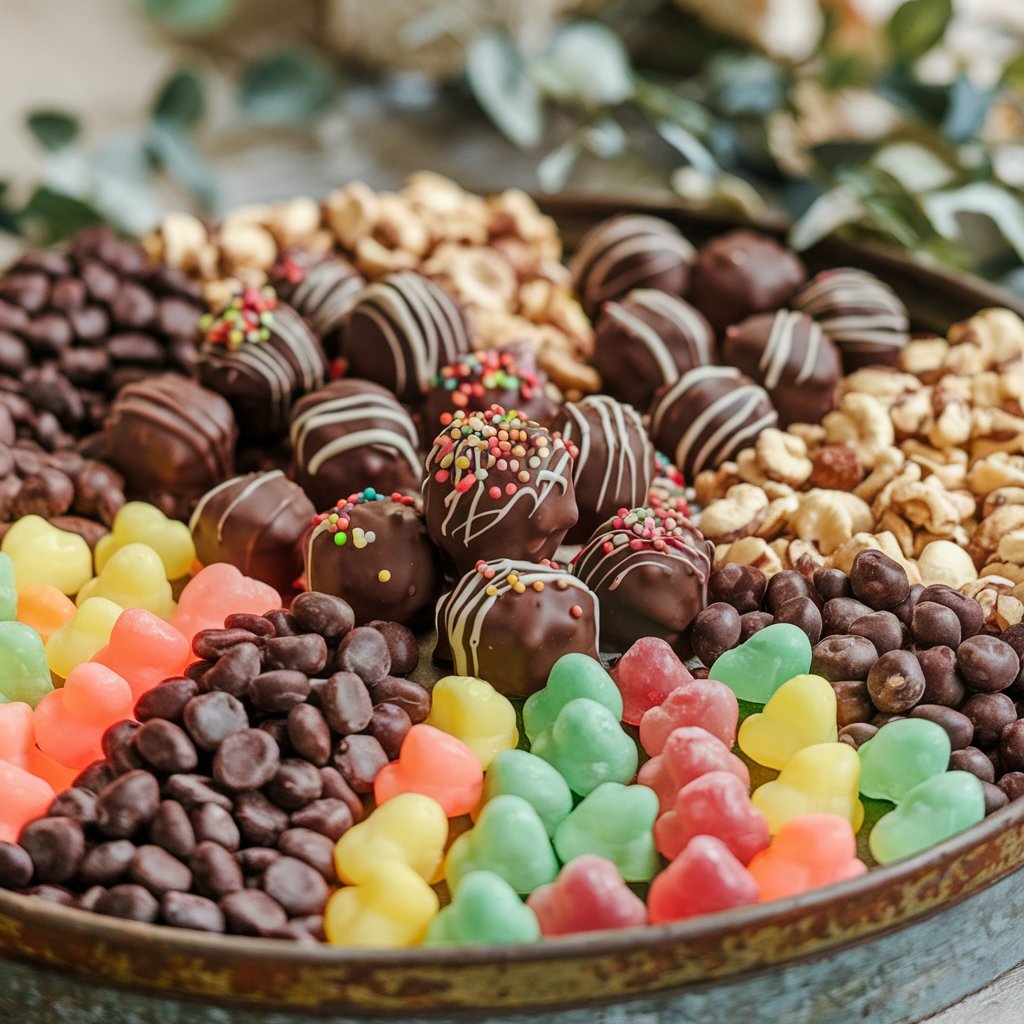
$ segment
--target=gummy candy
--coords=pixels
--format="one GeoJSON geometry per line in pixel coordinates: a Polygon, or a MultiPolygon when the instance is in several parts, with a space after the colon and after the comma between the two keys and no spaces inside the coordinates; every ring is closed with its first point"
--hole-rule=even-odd
{"type": "Polygon", "coordinates": [[[755,633],[740,646],[721,655],[710,669],[710,677],[725,683],[731,688],[739,699],[763,705],[782,684],[796,676],[808,673],[811,662],[811,646],[807,634],[796,626],[789,623],[774,623],[755,633]]]}
{"type": "Polygon", "coordinates": [[[145,502],[133,501],[122,506],[116,514],[110,531],[97,542],[95,553],[96,571],[101,573],[113,554],[129,544],[138,543],[146,545],[155,551],[163,562],[165,579],[175,580],[188,575],[195,561],[196,553],[189,528],[185,523],[167,518],[161,510],[145,502]]]}
{"type": "Polygon", "coordinates": [[[9,555],[0,551],[0,621],[10,621],[18,618],[18,596],[14,581],[14,564],[9,555]]]}
{"type": "Polygon", "coordinates": [[[30,585],[47,584],[55,586],[67,595],[74,595],[93,575],[92,553],[87,542],[80,535],[56,528],[40,516],[30,515],[18,519],[9,529],[3,539],[0,549],[13,560],[15,584],[18,591],[30,585]]]}
{"type": "Polygon", "coordinates": [[[551,669],[545,687],[528,698],[523,707],[524,730],[532,743],[542,731],[550,728],[564,706],[574,699],[586,698],[603,705],[614,716],[616,723],[622,719],[622,698],[619,690],[610,676],[599,663],[589,656],[577,653],[570,653],[559,658],[551,669]]]}
{"type": "Polygon", "coordinates": [[[612,674],[623,698],[622,720],[628,724],[639,725],[645,712],[663,702],[673,690],[693,682],[693,676],[680,660],[669,644],[661,638],[648,637],[636,640],[617,663],[612,674]]]}
{"type": "Polygon", "coordinates": [[[642,747],[651,756],[661,753],[669,734],[676,728],[683,726],[700,726],[715,736],[731,749],[736,740],[739,711],[737,698],[730,688],[715,679],[695,679],[690,683],[676,688],[657,706],[650,708],[641,719],[639,733],[642,747]]]}
{"type": "Polygon", "coordinates": [[[788,680],[769,698],[762,712],[748,716],[739,729],[738,742],[740,749],[756,763],[780,770],[799,749],[819,743],[831,742],[837,740],[837,697],[829,681],[817,675],[801,675],[788,680]]]}
{"type": "Polygon", "coordinates": [[[476,754],[483,768],[487,768],[497,754],[516,748],[519,739],[515,709],[509,700],[488,683],[475,677],[451,675],[439,679],[432,689],[432,706],[425,723],[459,738],[476,754]]]}
{"type": "Polygon", "coordinates": [[[0,622],[0,697],[7,701],[20,701],[34,707],[44,695],[53,689],[52,679],[47,662],[47,655],[39,635],[26,624],[15,621],[0,622]]]}
{"type": "Polygon", "coordinates": [[[215,563],[205,567],[188,582],[180,595],[177,609],[170,621],[190,642],[199,630],[222,628],[226,614],[244,613],[262,615],[268,611],[281,608],[281,596],[275,589],[262,582],[243,575],[235,566],[224,563],[215,563]]]}
{"type": "Polygon", "coordinates": [[[45,781],[29,771],[5,760],[0,760],[0,790],[3,794],[3,799],[0,803],[0,841],[15,842],[24,825],[30,821],[45,815],[55,796],[55,790],[45,781]]]}
{"type": "Polygon", "coordinates": [[[120,548],[112,554],[99,575],[84,585],[78,593],[77,602],[80,606],[86,600],[93,597],[104,597],[124,609],[140,607],[166,619],[173,614],[175,607],[170,584],[165,575],[164,565],[157,553],[146,545],[134,543],[120,548]]]}
{"type": "Polygon", "coordinates": [[[92,661],[106,666],[124,678],[130,686],[135,700],[165,679],[181,675],[192,658],[189,643],[176,628],[152,612],[139,608],[124,610],[117,619],[110,634],[109,642],[92,656],[92,661]]]}
{"type": "Polygon", "coordinates": [[[116,621],[122,613],[121,607],[103,597],[93,597],[84,602],[68,624],[52,633],[46,645],[46,655],[50,668],[56,675],[66,678],[74,667],[88,660],[107,644],[116,621]]]}
{"type": "Polygon", "coordinates": [[[888,723],[858,749],[861,768],[860,791],[863,796],[889,800],[898,804],[917,784],[946,771],[949,765],[951,746],[950,738],[945,729],[933,722],[922,719],[905,719],[888,723]]]}
{"type": "Polygon", "coordinates": [[[553,836],[557,827],[573,809],[573,798],[567,783],[555,768],[546,761],[529,752],[517,749],[501,752],[491,763],[485,776],[482,798],[483,804],[503,793],[513,794],[524,798],[534,807],[544,824],[549,836],[553,836]]]}
{"type": "Polygon", "coordinates": [[[47,584],[38,584],[23,588],[18,595],[18,620],[33,628],[40,636],[45,643],[56,630],[68,624],[75,615],[76,607],[74,601],[57,588],[47,584]]]}
{"type": "Polygon", "coordinates": [[[520,898],[513,888],[500,876],[490,871],[479,870],[468,873],[461,881],[451,904],[441,910],[429,926],[424,943],[428,947],[455,945],[497,945],[511,943],[539,941],[541,934],[536,915],[520,898]]]}

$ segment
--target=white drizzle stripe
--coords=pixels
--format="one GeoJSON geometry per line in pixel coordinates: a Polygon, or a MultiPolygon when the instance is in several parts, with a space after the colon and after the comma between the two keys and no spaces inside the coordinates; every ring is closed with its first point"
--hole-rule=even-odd
{"type": "Polygon", "coordinates": [[[307,392],[323,385],[325,378],[325,369],[317,341],[311,334],[309,328],[299,315],[289,310],[280,310],[275,314],[271,329],[273,336],[285,345],[286,355],[290,354],[292,363],[298,374],[297,383],[301,384],[302,390],[307,392]]]}
{"type": "Polygon", "coordinates": [[[330,336],[339,328],[356,301],[363,287],[363,282],[359,276],[341,271],[328,265],[324,265],[310,270],[294,290],[292,304],[302,309],[316,332],[322,337],[330,336]]]}
{"type": "Polygon", "coordinates": [[[682,547],[668,542],[662,551],[646,546],[639,550],[632,549],[628,542],[636,537],[629,530],[612,529],[593,536],[572,567],[574,574],[578,576],[595,592],[616,590],[629,573],[645,566],[657,567],[667,573],[671,571],[667,561],[675,560],[685,565],[692,575],[702,575],[706,580],[711,568],[711,559],[707,551],[684,543],[682,547]],[[617,534],[626,537],[627,543],[613,544],[617,534]],[[605,551],[604,546],[610,542],[613,546],[611,551],[605,551]]]}
{"type": "Polygon", "coordinates": [[[731,379],[738,382],[741,375],[737,369],[730,367],[709,365],[695,368],[687,372],[664,393],[653,412],[651,427],[652,435],[659,430],[664,416],[680,397],[690,389],[716,379],[731,379]]]}
{"type": "Polygon", "coordinates": [[[195,531],[207,505],[216,495],[230,488],[251,475],[253,480],[228,506],[217,525],[217,541],[221,542],[223,526],[231,511],[259,487],[273,479],[285,476],[281,470],[275,470],[260,474],[245,474],[231,478],[215,486],[203,495],[189,519],[189,531],[195,531]]]}

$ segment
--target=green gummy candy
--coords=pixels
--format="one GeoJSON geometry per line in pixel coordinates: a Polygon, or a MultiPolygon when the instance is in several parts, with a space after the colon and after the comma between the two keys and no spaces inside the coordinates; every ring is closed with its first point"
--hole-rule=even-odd
{"type": "Polygon", "coordinates": [[[796,626],[788,623],[775,623],[757,632],[740,646],[721,655],[710,669],[709,677],[729,685],[738,699],[764,705],[780,686],[796,676],[809,673],[812,654],[808,635],[796,626]]]}
{"type": "Polygon", "coordinates": [[[10,556],[4,552],[0,552],[0,621],[14,621],[17,617],[17,593],[14,581],[14,563],[10,556]]]}
{"type": "Polygon", "coordinates": [[[536,736],[531,751],[554,766],[568,784],[573,793],[584,797],[605,782],[630,783],[635,776],[638,764],[637,746],[632,738],[624,732],[615,714],[602,704],[586,698],[577,698],[564,705],[551,726],[536,736]]]}
{"type": "Polygon", "coordinates": [[[659,803],[657,795],[647,786],[604,783],[591,792],[572,812],[556,831],[554,841],[556,852],[564,864],[584,854],[595,854],[613,862],[627,882],[642,882],[652,879],[659,867],[659,860],[653,837],[653,826],[658,813],[659,803]]]}
{"type": "Polygon", "coordinates": [[[519,894],[528,894],[538,887],[554,880],[558,869],[558,864],[544,824],[530,803],[521,797],[509,794],[496,796],[484,806],[474,827],[456,839],[449,850],[445,864],[445,873],[450,890],[457,895],[461,881],[474,871],[487,870],[499,875],[519,894]]]}
{"type": "Polygon", "coordinates": [[[861,763],[860,792],[863,796],[888,800],[898,804],[916,785],[947,771],[952,747],[947,732],[936,723],[922,719],[907,719],[892,722],[881,728],[878,733],[859,748],[858,753],[861,763]]]}
{"type": "Polygon", "coordinates": [[[869,847],[874,858],[882,865],[922,851],[983,820],[986,813],[983,786],[977,777],[965,771],[950,771],[925,780],[910,790],[896,808],[879,819],[869,835],[869,847]]]}
{"type": "Polygon", "coordinates": [[[491,763],[486,773],[482,797],[484,803],[502,794],[512,794],[523,798],[529,802],[537,812],[543,823],[549,836],[553,836],[557,827],[569,814],[573,806],[572,794],[566,782],[556,769],[546,761],[527,751],[515,749],[502,752],[491,763]]]}
{"type": "Polygon", "coordinates": [[[28,625],[15,621],[1,621],[0,626],[0,693],[9,702],[25,702],[34,708],[45,695],[54,689],[43,643],[38,633],[28,625]]]}
{"type": "Polygon", "coordinates": [[[441,910],[431,923],[423,944],[429,947],[456,945],[492,945],[538,941],[541,936],[539,923],[533,911],[524,904],[514,889],[498,874],[485,870],[476,870],[464,875],[451,904],[441,910]]]}
{"type": "Polygon", "coordinates": [[[574,699],[587,698],[603,705],[615,716],[616,721],[621,720],[623,708],[622,696],[614,681],[601,665],[590,656],[571,652],[559,658],[552,667],[545,687],[528,698],[523,707],[524,730],[531,742],[542,732],[550,727],[563,707],[574,699]]]}

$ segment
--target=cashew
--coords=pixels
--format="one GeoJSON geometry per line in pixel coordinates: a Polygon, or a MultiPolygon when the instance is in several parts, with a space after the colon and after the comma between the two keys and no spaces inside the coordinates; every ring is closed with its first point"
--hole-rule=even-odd
{"type": "Polygon", "coordinates": [[[758,436],[754,449],[758,465],[764,476],[794,487],[799,487],[809,479],[813,468],[806,444],[801,438],[784,432],[775,428],[765,428],[758,436]]]}
{"type": "Polygon", "coordinates": [[[879,455],[894,443],[895,439],[892,422],[884,406],[877,400],[868,395],[857,393],[849,393],[842,398],[839,409],[826,415],[823,422],[826,433],[826,440],[830,443],[850,443],[855,447],[862,463],[866,468],[872,468],[879,455]]]}
{"type": "Polygon", "coordinates": [[[377,224],[380,214],[380,201],[376,192],[362,182],[356,181],[333,191],[328,195],[324,205],[324,213],[328,224],[343,248],[352,252],[361,240],[371,235],[377,224]]]}
{"type": "Polygon", "coordinates": [[[970,555],[960,546],[950,541],[936,540],[926,545],[919,555],[917,562],[922,581],[925,585],[942,584],[957,588],[976,579],[978,574],[970,555]]]}
{"type": "Polygon", "coordinates": [[[937,448],[926,445],[914,439],[907,439],[899,446],[908,459],[920,466],[925,473],[935,475],[948,490],[964,486],[967,475],[967,453],[959,448],[937,448]]]}
{"type": "Polygon", "coordinates": [[[705,507],[724,497],[730,487],[740,482],[737,463],[725,461],[716,469],[703,471],[697,474],[693,482],[698,504],[705,507]]]}
{"type": "Polygon", "coordinates": [[[272,207],[265,226],[273,233],[282,249],[305,248],[321,227],[321,211],[319,203],[309,197],[297,197],[287,201],[278,203],[272,207]]]}
{"type": "Polygon", "coordinates": [[[929,338],[912,340],[903,349],[900,356],[900,369],[919,378],[925,378],[939,374],[948,354],[950,346],[943,338],[929,338]]]}
{"type": "Polygon", "coordinates": [[[967,320],[951,326],[948,333],[949,341],[955,345],[968,343],[977,346],[985,355],[990,362],[1001,365],[1024,357],[1024,321],[1011,310],[1003,308],[987,308],[967,320]]]}
{"type": "Polygon", "coordinates": [[[786,529],[790,518],[800,505],[800,498],[795,492],[772,499],[770,502],[764,520],[757,531],[757,536],[768,540],[772,540],[781,536],[786,529]]]}
{"type": "Polygon", "coordinates": [[[220,230],[219,239],[222,258],[228,271],[236,273],[243,268],[265,271],[271,267],[277,258],[277,244],[273,236],[267,229],[256,224],[242,223],[225,223],[220,230]]]}
{"type": "Polygon", "coordinates": [[[973,493],[980,496],[984,496],[1002,488],[1015,487],[1024,487],[1024,456],[1010,454],[1006,452],[996,452],[982,459],[977,460],[971,467],[967,475],[967,483],[973,493]]]}
{"type": "Polygon", "coordinates": [[[996,551],[1001,538],[1012,531],[1024,529],[1024,505],[1007,504],[996,508],[979,525],[972,537],[968,546],[968,551],[977,566],[983,566],[996,551]]]}
{"type": "Polygon", "coordinates": [[[1019,624],[1024,616],[1024,602],[1014,596],[1015,585],[1013,581],[997,575],[982,576],[960,587],[960,592],[976,600],[982,607],[987,628],[994,632],[1001,632],[1013,625],[1019,624]]]}
{"type": "Polygon", "coordinates": [[[897,476],[903,469],[906,460],[902,451],[895,447],[888,447],[877,456],[873,470],[865,480],[852,492],[867,502],[873,502],[877,497],[897,476]]]}
{"type": "Polygon", "coordinates": [[[827,561],[828,565],[849,573],[855,556],[863,550],[880,550],[899,563],[906,571],[911,584],[921,583],[921,578],[916,564],[905,557],[897,540],[891,533],[883,531],[875,535],[867,532],[855,534],[850,540],[835,551],[827,561]]]}
{"type": "Polygon", "coordinates": [[[700,516],[698,525],[706,538],[716,543],[728,543],[754,534],[765,520],[769,505],[768,499],[760,488],[750,484],[740,483],[731,487],[723,498],[707,506],[700,516]]]}
{"type": "Polygon", "coordinates": [[[869,506],[855,495],[839,491],[813,490],[803,496],[798,509],[790,518],[790,527],[797,538],[813,542],[827,556],[857,533],[871,529],[874,522],[869,506]]]}
{"type": "Polygon", "coordinates": [[[492,248],[463,246],[442,242],[421,267],[424,273],[442,278],[449,283],[458,296],[468,304],[504,311],[511,310],[518,284],[514,270],[492,248]]]}
{"type": "Polygon", "coordinates": [[[716,567],[729,563],[752,565],[768,576],[775,574],[783,568],[782,562],[777,552],[762,539],[754,537],[746,537],[716,548],[716,567]]]}

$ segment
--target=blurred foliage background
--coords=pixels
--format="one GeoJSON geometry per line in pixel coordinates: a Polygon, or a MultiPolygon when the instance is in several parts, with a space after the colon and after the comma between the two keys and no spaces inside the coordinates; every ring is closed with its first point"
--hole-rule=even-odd
{"type": "MultiPolygon", "coordinates": [[[[0,230],[36,241],[57,241],[85,224],[104,220],[131,234],[147,230],[166,208],[187,207],[213,218],[228,206],[302,193],[318,195],[349,177],[362,177],[383,188],[421,167],[440,170],[481,191],[517,184],[537,190],[673,191],[682,202],[791,218],[793,244],[800,249],[833,230],[869,237],[997,279],[1024,295],[1024,2],[1018,0],[486,0],[95,0],[64,20],[59,2],[42,47],[80,57],[86,42],[89,64],[55,61],[66,102],[35,101],[28,85],[17,85],[19,128],[40,157],[10,166],[0,157],[0,230]],[[161,66],[154,90],[140,90],[127,49],[103,25],[125,21],[161,66]],[[87,78],[101,80],[121,94],[122,115],[96,126],[87,78]]],[[[17,37],[18,13],[11,11],[5,45],[31,49],[37,42],[17,37]]]]}

